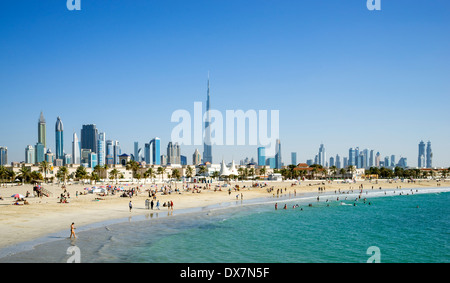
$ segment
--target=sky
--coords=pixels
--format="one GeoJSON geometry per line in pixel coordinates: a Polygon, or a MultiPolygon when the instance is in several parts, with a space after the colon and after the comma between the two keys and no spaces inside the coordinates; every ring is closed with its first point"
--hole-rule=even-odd
{"type": "MultiPolygon", "coordinates": [[[[302,162],[315,157],[322,142],[329,156],[348,156],[349,147],[370,148],[384,156],[408,157],[408,166],[417,166],[418,143],[431,140],[434,155],[433,166],[450,167],[449,132],[450,75],[450,2],[446,0],[381,0],[381,11],[368,11],[365,0],[137,0],[81,0],[81,11],[68,11],[65,0],[3,0],[0,15],[0,92],[2,120],[0,127],[0,146],[7,146],[9,161],[24,161],[25,146],[37,143],[37,123],[42,110],[47,121],[47,145],[55,152],[55,123],[59,115],[64,125],[64,151],[70,154],[73,131],[79,133],[83,124],[96,124],[99,130],[106,133],[106,138],[119,141],[124,153],[133,153],[133,143],[138,140],[141,148],[154,137],[161,137],[161,152],[165,153],[173,128],[178,124],[171,121],[172,113],[180,108],[193,113],[194,102],[206,103],[207,79],[210,73],[211,107],[225,114],[225,110],[278,110],[283,162],[289,164],[291,152],[297,152],[297,161],[302,162]]],[[[257,145],[213,146],[214,163],[257,157],[257,145]]],[[[195,147],[202,153],[204,147],[181,145],[181,152],[191,162],[195,147]]]]}

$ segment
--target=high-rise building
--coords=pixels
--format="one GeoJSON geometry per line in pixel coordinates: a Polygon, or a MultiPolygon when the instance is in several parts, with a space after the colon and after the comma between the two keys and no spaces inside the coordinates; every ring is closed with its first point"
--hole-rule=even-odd
{"type": "Polygon", "coordinates": [[[395,155],[391,155],[390,159],[391,157],[390,162],[391,166],[395,166],[396,164],[396,159],[395,155]]]}
{"type": "Polygon", "coordinates": [[[329,163],[329,167],[331,167],[335,166],[335,160],[333,156],[331,157],[330,158],[329,163]]]}
{"type": "Polygon", "coordinates": [[[32,145],[28,145],[25,149],[25,163],[32,164],[34,164],[36,161],[35,149],[32,145]]]}
{"type": "Polygon", "coordinates": [[[355,150],[354,148],[350,148],[349,150],[348,165],[349,166],[356,166],[356,155],[355,150]]]}
{"type": "Polygon", "coordinates": [[[96,167],[98,164],[98,155],[96,153],[92,152],[90,152],[88,156],[89,158],[89,167],[92,168],[96,167]]]}
{"type": "Polygon", "coordinates": [[[428,168],[432,168],[432,161],[433,155],[431,147],[431,142],[429,141],[427,142],[426,155],[426,167],[428,168]]]}
{"type": "Polygon", "coordinates": [[[139,155],[139,144],[138,142],[134,142],[134,158],[133,160],[137,162],[140,162],[139,155]]]}
{"type": "Polygon", "coordinates": [[[419,144],[418,157],[418,167],[420,168],[424,168],[426,167],[425,160],[425,144],[422,140],[419,144]]]}
{"type": "Polygon", "coordinates": [[[327,164],[326,157],[326,152],[325,148],[323,144],[321,144],[319,148],[318,159],[318,164],[324,166],[322,167],[326,167],[326,162],[327,164]]]}
{"type": "Polygon", "coordinates": [[[72,150],[72,154],[73,164],[80,164],[81,161],[80,156],[81,152],[80,151],[80,143],[78,139],[77,135],[74,131],[73,135],[72,150]]]}
{"type": "Polygon", "coordinates": [[[35,163],[40,163],[44,161],[45,159],[45,148],[43,144],[38,142],[35,146],[35,153],[36,159],[35,163]]]}
{"type": "Polygon", "coordinates": [[[46,140],[46,121],[43,115],[43,112],[41,112],[40,117],[38,123],[38,143],[41,143],[44,147],[45,148],[47,147],[46,140]]]}
{"type": "Polygon", "coordinates": [[[45,155],[45,161],[49,163],[49,164],[53,164],[55,160],[55,155],[50,151],[52,150],[48,149],[46,154],[45,155]]]}
{"type": "Polygon", "coordinates": [[[104,166],[106,163],[106,135],[103,131],[101,134],[100,132],[98,136],[97,151],[98,151],[97,156],[97,164],[101,166],[104,166]]]}
{"type": "Polygon", "coordinates": [[[121,154],[121,150],[120,143],[117,141],[113,141],[113,163],[116,164],[120,164],[120,160],[119,157],[121,154]]]}
{"type": "Polygon", "coordinates": [[[197,165],[201,164],[201,157],[199,152],[198,149],[196,149],[193,155],[193,165],[197,165]]]}
{"type": "Polygon", "coordinates": [[[258,157],[258,166],[265,166],[266,164],[265,147],[258,147],[257,151],[258,157]]]}
{"type": "Polygon", "coordinates": [[[187,165],[187,157],[183,155],[181,155],[180,158],[181,165],[187,165]]]}
{"type": "MultiPolygon", "coordinates": [[[[210,85],[209,74],[208,72],[207,91],[206,113],[205,128],[204,146],[203,157],[203,163],[209,162],[211,163],[213,162],[212,153],[211,134],[210,121],[211,123],[210,106],[210,85]]],[[[168,161],[170,164],[170,159],[168,161]]]]}
{"type": "Polygon", "coordinates": [[[70,154],[64,154],[64,165],[73,164],[72,155],[70,154]]]}
{"type": "Polygon", "coordinates": [[[180,149],[180,145],[179,147],[178,143],[172,144],[174,143],[170,142],[168,143],[167,152],[167,163],[170,164],[181,164],[180,149]]]}
{"type": "Polygon", "coordinates": [[[275,163],[275,168],[277,169],[281,169],[282,167],[282,161],[281,148],[281,144],[280,139],[277,139],[276,142],[276,146],[275,163]]]}
{"type": "Polygon", "coordinates": [[[342,168],[341,159],[339,155],[337,153],[335,162],[336,164],[334,165],[338,168],[336,169],[340,169],[342,168]]]}
{"type": "Polygon", "coordinates": [[[375,157],[375,165],[376,167],[380,167],[381,165],[381,156],[380,152],[377,152],[376,156],[375,157]]]}
{"type": "Polygon", "coordinates": [[[297,166],[297,153],[295,152],[291,152],[291,164],[297,166]]]}
{"type": "Polygon", "coordinates": [[[369,149],[364,149],[362,153],[363,155],[363,160],[362,167],[368,169],[369,167],[369,159],[370,155],[369,153],[369,149]]]}
{"type": "Polygon", "coordinates": [[[369,168],[374,166],[374,150],[370,150],[369,164],[369,168]]]}
{"type": "Polygon", "coordinates": [[[63,159],[64,157],[64,152],[63,133],[63,124],[60,117],[58,115],[55,127],[55,132],[56,144],[55,142],[56,148],[56,159],[63,159]]]}
{"type": "Polygon", "coordinates": [[[6,146],[1,146],[0,149],[0,165],[7,165],[8,161],[8,150],[6,146]]]}
{"type": "Polygon", "coordinates": [[[150,141],[150,148],[151,164],[156,165],[161,165],[160,152],[160,138],[156,137],[150,141]]]}
{"type": "Polygon", "coordinates": [[[90,149],[92,153],[93,152],[97,153],[97,149],[98,131],[95,124],[91,124],[87,125],[83,125],[81,131],[81,149],[90,149]]]}

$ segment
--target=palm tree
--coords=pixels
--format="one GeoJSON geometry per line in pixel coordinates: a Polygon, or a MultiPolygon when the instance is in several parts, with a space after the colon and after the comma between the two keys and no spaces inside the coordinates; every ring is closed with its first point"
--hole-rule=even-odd
{"type": "Polygon", "coordinates": [[[259,174],[263,176],[265,176],[266,170],[266,169],[264,166],[259,169],[259,174]]]}
{"type": "Polygon", "coordinates": [[[109,177],[116,180],[116,184],[118,183],[118,179],[120,172],[115,168],[109,172],[109,177]]]}
{"type": "Polygon", "coordinates": [[[152,183],[153,181],[154,176],[155,178],[155,173],[153,168],[151,166],[144,174],[151,178],[152,183]]]}
{"type": "Polygon", "coordinates": [[[129,170],[131,169],[133,172],[133,178],[136,178],[137,171],[138,171],[140,167],[139,163],[133,160],[130,160],[126,165],[126,169],[129,170]]]}
{"type": "Polygon", "coordinates": [[[63,166],[59,168],[57,175],[59,175],[59,178],[62,178],[64,184],[66,184],[66,180],[68,176],[69,172],[68,174],[68,168],[64,166],[63,166]]]}
{"type": "Polygon", "coordinates": [[[186,177],[191,178],[193,175],[193,168],[189,166],[188,166],[186,170],[186,177]]]}
{"type": "Polygon", "coordinates": [[[174,169],[173,171],[172,169],[172,178],[176,179],[177,181],[181,176],[181,175],[178,169],[174,169]]]}
{"type": "Polygon", "coordinates": [[[199,167],[198,175],[203,175],[208,171],[206,166],[203,166],[203,165],[199,167]]]}
{"type": "Polygon", "coordinates": [[[47,172],[51,170],[51,164],[45,160],[41,162],[39,166],[39,170],[43,173],[44,173],[44,180],[46,180],[47,179],[46,174],[47,176],[47,172]]]}
{"type": "Polygon", "coordinates": [[[20,174],[19,176],[22,181],[22,185],[23,184],[26,182],[28,183],[30,181],[31,175],[31,169],[27,167],[24,166],[26,165],[22,165],[22,166],[19,172],[20,172],[20,174]]]}
{"type": "Polygon", "coordinates": [[[165,172],[165,168],[161,166],[157,168],[158,175],[159,173],[161,176],[161,182],[163,179],[163,175],[165,172]]]}
{"type": "Polygon", "coordinates": [[[83,180],[87,179],[88,174],[85,167],[81,165],[82,166],[78,167],[75,173],[75,177],[79,179],[85,181],[83,180]]]}
{"type": "Polygon", "coordinates": [[[220,176],[220,172],[219,171],[215,171],[212,173],[212,177],[215,179],[216,179],[220,176]]]}
{"type": "Polygon", "coordinates": [[[4,180],[8,175],[6,168],[2,165],[0,165],[0,176],[2,186],[4,182],[4,180]]]}

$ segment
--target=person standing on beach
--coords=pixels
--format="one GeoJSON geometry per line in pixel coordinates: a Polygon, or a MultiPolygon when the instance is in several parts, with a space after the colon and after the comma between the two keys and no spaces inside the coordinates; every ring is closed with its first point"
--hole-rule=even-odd
{"type": "Polygon", "coordinates": [[[171,199],[170,204],[171,209],[173,212],[173,201],[171,199]]]}
{"type": "Polygon", "coordinates": [[[131,213],[132,207],[132,203],[130,200],[129,205],[129,210],[131,213]]]}
{"type": "Polygon", "coordinates": [[[160,206],[159,200],[157,200],[156,207],[159,211],[160,210],[159,206],[160,206]]]}
{"type": "Polygon", "coordinates": [[[151,210],[153,210],[154,203],[153,200],[151,200],[150,205],[151,206],[151,210]]]}
{"type": "Polygon", "coordinates": [[[74,222],[72,222],[71,226],[71,230],[70,239],[71,239],[73,234],[74,238],[77,238],[75,232],[73,231],[77,228],[74,227],[74,222]]]}

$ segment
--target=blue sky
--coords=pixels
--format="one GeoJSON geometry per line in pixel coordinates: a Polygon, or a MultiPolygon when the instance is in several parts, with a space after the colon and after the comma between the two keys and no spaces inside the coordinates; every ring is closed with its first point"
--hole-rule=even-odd
{"type": "MultiPolygon", "coordinates": [[[[206,82],[209,70],[211,78],[212,108],[219,110],[279,110],[283,160],[290,163],[290,152],[295,151],[302,162],[314,157],[322,141],[329,155],[347,156],[349,147],[371,148],[385,156],[393,154],[406,157],[410,166],[417,166],[418,143],[422,140],[432,142],[436,166],[450,166],[448,110],[450,103],[450,2],[443,0],[382,0],[382,11],[368,11],[364,0],[276,0],[161,0],[145,1],[105,0],[101,1],[81,0],[82,11],[67,11],[65,0],[40,1],[22,0],[4,0],[0,12],[0,93],[3,121],[0,125],[0,145],[8,147],[10,161],[23,161],[25,147],[37,142],[37,121],[42,110],[47,121],[47,140],[54,151],[54,126],[57,116],[61,116],[65,129],[65,152],[71,152],[72,133],[81,129],[82,124],[93,123],[111,139],[120,141],[123,151],[131,154],[134,140],[142,145],[157,135],[161,140],[161,152],[165,152],[174,124],[170,120],[173,110],[184,109],[192,112],[194,101],[206,102],[206,82]]],[[[212,149],[216,161],[256,157],[256,146],[223,146],[212,149]]],[[[183,146],[181,152],[191,160],[195,146],[183,146]]]]}

